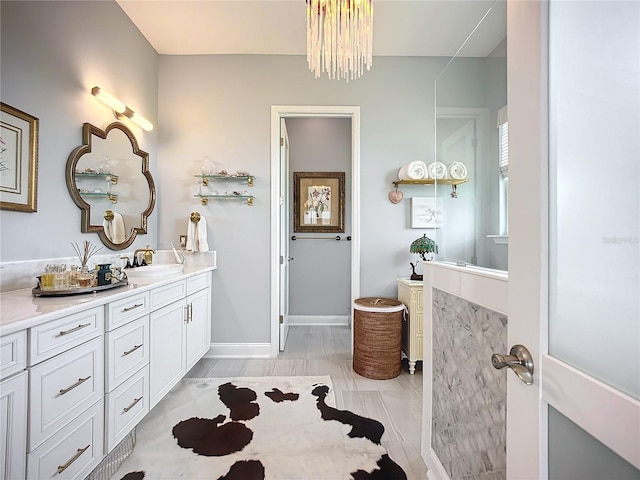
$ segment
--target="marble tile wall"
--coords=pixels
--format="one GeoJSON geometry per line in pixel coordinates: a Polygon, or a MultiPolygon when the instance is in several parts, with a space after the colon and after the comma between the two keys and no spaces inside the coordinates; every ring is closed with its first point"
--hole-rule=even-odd
{"type": "Polygon", "coordinates": [[[433,293],[433,398],[432,413],[432,448],[452,480],[506,480],[506,369],[496,371],[491,364],[491,355],[496,352],[500,353],[507,352],[507,320],[505,316],[434,288],[433,293]]]}

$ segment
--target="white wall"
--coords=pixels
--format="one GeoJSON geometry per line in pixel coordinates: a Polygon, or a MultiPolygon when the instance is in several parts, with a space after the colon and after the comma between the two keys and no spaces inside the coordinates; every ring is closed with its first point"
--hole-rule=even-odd
{"type": "MultiPolygon", "coordinates": [[[[92,86],[101,85],[155,123],[157,119],[157,54],[115,2],[73,1],[68,2],[2,1],[0,5],[1,19],[1,101],[39,118],[39,152],[36,214],[0,210],[0,262],[74,256],[70,243],[86,240],[101,245],[97,235],[80,233],[80,209],[73,203],[65,184],[65,165],[70,152],[82,142],[82,124],[87,121],[103,129],[116,119],[111,111],[89,94],[92,86]]],[[[156,148],[157,132],[148,133],[133,125],[129,125],[139,142],[140,147],[149,153],[152,174],[156,173],[157,157],[156,148]]],[[[156,243],[155,228],[156,210],[149,220],[149,234],[139,236],[131,248],[156,243]]]]}
{"type": "Polygon", "coordinates": [[[415,159],[433,160],[434,107],[432,86],[435,76],[444,66],[444,59],[375,57],[372,69],[356,81],[348,83],[313,78],[303,56],[271,56],[227,55],[222,56],[161,56],[159,64],[159,120],[160,196],[159,246],[163,248],[185,231],[188,213],[196,209],[209,219],[210,246],[218,251],[218,269],[214,278],[212,342],[217,343],[270,342],[269,298],[270,272],[270,109],[272,105],[359,105],[361,109],[361,295],[396,296],[396,277],[410,275],[409,245],[417,235],[408,225],[409,201],[394,205],[387,199],[399,167],[415,159]],[[192,195],[196,186],[194,176],[204,155],[212,156],[229,170],[245,169],[256,175],[254,207],[248,207],[239,202],[213,203],[203,208],[192,195]]]}

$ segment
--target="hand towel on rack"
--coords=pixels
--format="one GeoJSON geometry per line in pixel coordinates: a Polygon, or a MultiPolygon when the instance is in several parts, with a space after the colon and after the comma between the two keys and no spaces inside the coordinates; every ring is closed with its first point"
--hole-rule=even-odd
{"type": "Polygon", "coordinates": [[[426,178],[428,178],[427,167],[425,163],[421,161],[413,161],[406,165],[401,168],[398,173],[398,180],[416,180],[426,178]]]}
{"type": "Polygon", "coordinates": [[[207,236],[207,223],[204,216],[200,215],[199,221],[195,222],[189,218],[187,232],[187,240],[185,248],[187,251],[198,252],[205,252],[209,251],[207,236]]]}
{"type": "Polygon", "coordinates": [[[103,223],[103,227],[106,235],[114,244],[119,244],[125,242],[126,238],[126,234],[124,222],[122,215],[116,212],[112,212],[114,217],[110,220],[104,219],[103,223]]]}

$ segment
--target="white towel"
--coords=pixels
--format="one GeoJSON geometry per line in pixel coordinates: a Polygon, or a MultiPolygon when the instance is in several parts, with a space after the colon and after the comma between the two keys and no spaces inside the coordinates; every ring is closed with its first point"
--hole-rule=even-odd
{"type": "Polygon", "coordinates": [[[117,244],[124,243],[127,239],[123,216],[117,212],[113,212],[113,219],[109,220],[105,219],[103,222],[103,226],[106,236],[110,239],[112,243],[117,244]]]}
{"type": "Polygon", "coordinates": [[[200,219],[198,222],[194,222],[190,219],[188,220],[187,235],[187,240],[185,248],[187,251],[196,252],[205,252],[209,251],[209,247],[207,237],[207,223],[204,216],[200,214],[200,219]]]}
{"type": "Polygon", "coordinates": [[[414,180],[428,178],[427,167],[425,163],[421,161],[413,161],[406,165],[401,168],[398,173],[398,180],[414,180]]]}
{"type": "Polygon", "coordinates": [[[439,180],[447,178],[447,170],[446,166],[442,163],[437,161],[431,163],[428,168],[429,175],[431,178],[439,180]]]}
{"type": "Polygon", "coordinates": [[[467,170],[464,164],[460,162],[453,162],[449,167],[449,175],[451,178],[461,180],[467,178],[467,170]]]}

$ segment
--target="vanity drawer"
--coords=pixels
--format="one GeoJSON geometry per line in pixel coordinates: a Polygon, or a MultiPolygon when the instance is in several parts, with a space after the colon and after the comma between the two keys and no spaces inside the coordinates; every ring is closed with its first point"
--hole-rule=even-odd
{"type": "Polygon", "coordinates": [[[149,314],[106,334],[106,346],[107,384],[106,388],[107,392],[111,391],[138,370],[149,363],[149,314]]]}
{"type": "Polygon", "coordinates": [[[149,292],[143,292],[138,294],[132,295],[120,300],[112,302],[107,305],[107,323],[106,330],[110,331],[133,320],[149,313],[150,311],[150,301],[149,292]]]}
{"type": "Polygon", "coordinates": [[[0,337],[0,379],[6,378],[26,368],[27,360],[27,331],[24,330],[0,337]]]}
{"type": "Polygon", "coordinates": [[[99,337],[30,369],[30,392],[29,441],[30,451],[38,446],[90,406],[103,397],[104,391],[104,355],[103,338],[99,337]]]}
{"type": "Polygon", "coordinates": [[[186,280],[180,281],[151,290],[150,294],[151,300],[151,311],[154,311],[186,296],[186,280]]]}
{"type": "Polygon", "coordinates": [[[102,399],[39,447],[27,455],[27,479],[46,479],[55,478],[61,480],[83,480],[96,467],[103,457],[104,443],[103,439],[104,425],[104,404],[102,399]]]}
{"type": "Polygon", "coordinates": [[[201,274],[187,279],[187,294],[189,295],[210,286],[210,274],[208,271],[207,273],[201,274]]]}
{"type": "Polygon", "coordinates": [[[104,329],[104,308],[100,306],[31,328],[29,332],[29,365],[34,365],[72,348],[103,333],[104,329]]]}
{"type": "Polygon", "coordinates": [[[149,411],[150,407],[149,396],[149,366],[147,365],[106,396],[106,449],[105,453],[109,453],[142,419],[149,411]]]}

